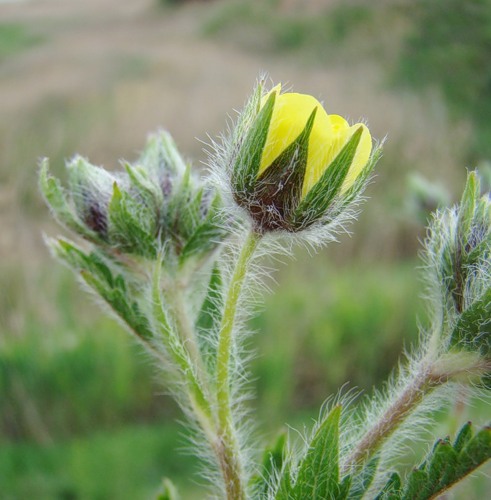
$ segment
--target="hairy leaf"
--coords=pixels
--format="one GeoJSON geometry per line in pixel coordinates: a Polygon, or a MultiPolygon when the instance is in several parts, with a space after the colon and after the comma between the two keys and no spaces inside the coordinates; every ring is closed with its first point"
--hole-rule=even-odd
{"type": "Polygon", "coordinates": [[[360,500],[367,491],[372,483],[378,466],[379,461],[379,457],[377,455],[367,463],[360,471],[353,474],[351,478],[352,485],[348,497],[349,500],[360,500]]]}
{"type": "Polygon", "coordinates": [[[401,480],[398,474],[394,473],[376,497],[376,500],[428,500],[434,498],[451,487],[473,471],[478,467],[491,458],[491,427],[485,427],[473,436],[471,424],[467,422],[461,429],[453,445],[448,439],[438,440],[435,444],[432,451],[419,467],[415,468],[407,475],[404,485],[401,485],[401,480]]]}
{"type": "Polygon", "coordinates": [[[339,425],[341,413],[341,406],[336,406],[322,423],[313,438],[306,455],[300,465],[294,488],[292,492],[292,497],[296,499],[315,498],[340,498],[339,477],[339,425]]]}
{"type": "Polygon", "coordinates": [[[285,456],[285,449],[287,442],[287,434],[283,431],[270,446],[267,446],[262,455],[262,465],[260,473],[254,476],[251,481],[253,487],[260,497],[267,497],[269,488],[282,469],[285,456]]]}

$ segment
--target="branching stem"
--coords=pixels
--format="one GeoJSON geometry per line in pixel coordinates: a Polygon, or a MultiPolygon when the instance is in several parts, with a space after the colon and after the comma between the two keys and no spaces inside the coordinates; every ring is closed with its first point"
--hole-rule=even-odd
{"type": "Polygon", "coordinates": [[[252,231],[248,235],[237,259],[226,297],[220,331],[217,359],[217,380],[216,378],[219,433],[219,441],[217,449],[227,491],[227,497],[231,500],[240,500],[245,498],[245,487],[242,483],[241,465],[239,458],[240,454],[235,436],[230,397],[230,358],[233,345],[233,338],[237,307],[249,264],[260,240],[260,235],[252,231]]]}
{"type": "Polygon", "coordinates": [[[432,370],[432,365],[427,365],[422,363],[420,369],[378,419],[368,430],[358,443],[355,448],[346,460],[344,468],[346,472],[351,468],[361,464],[366,461],[378,451],[386,439],[388,439],[399,427],[404,421],[417,407],[434,389],[449,379],[440,375],[435,375],[432,370]]]}
{"type": "MultiPolygon", "coordinates": [[[[204,365],[202,356],[198,344],[194,328],[190,321],[189,312],[186,307],[186,300],[184,292],[185,286],[179,282],[175,284],[173,291],[168,291],[166,295],[169,303],[173,305],[174,318],[176,322],[177,331],[181,337],[184,347],[188,352],[192,362],[193,367],[197,370],[198,377],[205,391],[209,393],[209,386],[208,373],[204,365]]],[[[211,395],[207,394],[208,398],[211,395]]]]}
{"type": "Polygon", "coordinates": [[[152,292],[153,314],[160,332],[164,339],[164,345],[166,345],[173,360],[176,365],[185,376],[185,382],[189,389],[189,399],[194,412],[204,431],[208,436],[213,435],[211,422],[212,414],[209,400],[207,399],[206,390],[202,387],[202,382],[196,373],[195,368],[188,349],[183,344],[176,334],[173,327],[170,323],[165,310],[162,305],[160,285],[161,281],[160,279],[161,271],[160,262],[155,267],[153,275],[152,292]]]}

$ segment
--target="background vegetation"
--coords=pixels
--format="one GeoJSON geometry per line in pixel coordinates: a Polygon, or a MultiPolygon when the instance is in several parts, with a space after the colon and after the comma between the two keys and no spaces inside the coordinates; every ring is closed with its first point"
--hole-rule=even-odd
{"type": "MultiPolygon", "coordinates": [[[[424,323],[424,303],[417,271],[417,251],[427,207],[411,190],[408,176],[415,171],[445,188],[453,200],[461,188],[466,169],[489,159],[491,92],[489,66],[491,22],[490,3],[484,0],[465,2],[424,1],[362,2],[280,0],[181,2],[95,0],[73,2],[39,1],[0,4],[0,497],[11,499],[120,499],[151,498],[165,474],[178,481],[186,498],[199,497],[195,463],[180,451],[186,441],[177,410],[137,346],[81,292],[73,277],[48,256],[41,234],[57,232],[36,190],[36,164],[42,155],[50,156],[54,171],[62,172],[63,160],[77,151],[110,168],[122,157],[134,159],[148,132],[164,126],[173,134],[184,153],[198,166],[205,158],[200,141],[224,128],[226,114],[242,105],[260,71],[267,70],[272,78],[323,98],[328,112],[367,119],[374,137],[389,135],[384,156],[361,219],[352,226],[353,235],[313,257],[299,250],[295,262],[282,263],[252,327],[259,332],[252,341],[259,355],[253,366],[258,398],[250,403],[258,415],[261,433],[272,437],[283,424],[302,426],[317,414],[320,403],[344,384],[366,390],[381,383],[395,364],[403,347],[417,340],[417,318],[424,323]]],[[[452,419],[442,413],[439,435],[454,431],[459,422],[472,417],[482,424],[490,410],[484,403],[459,404],[452,419]]],[[[482,498],[490,482],[482,477],[463,486],[465,498],[482,498]]]]}

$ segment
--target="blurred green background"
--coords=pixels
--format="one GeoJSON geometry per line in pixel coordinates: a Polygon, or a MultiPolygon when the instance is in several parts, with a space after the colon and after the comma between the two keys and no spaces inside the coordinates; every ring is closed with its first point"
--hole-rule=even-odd
{"type": "MultiPolygon", "coordinates": [[[[111,169],[121,158],[134,159],[149,133],[162,126],[171,132],[185,156],[198,165],[206,159],[202,142],[224,130],[228,117],[243,104],[260,72],[267,71],[271,79],[322,99],[328,112],[367,121],[374,137],[388,140],[360,220],[351,226],[352,235],[313,256],[299,249],[295,260],[280,264],[263,306],[250,325],[258,332],[251,343],[259,355],[253,366],[256,399],[249,404],[258,417],[259,433],[268,439],[287,423],[300,428],[317,415],[320,404],[343,384],[365,390],[381,385],[396,363],[402,350],[417,339],[417,322],[425,319],[417,255],[424,229],[425,211],[435,200],[419,200],[411,190],[415,172],[440,185],[455,202],[462,187],[466,169],[491,159],[491,2],[487,0],[375,0],[371,2],[331,0],[210,0],[206,1],[124,0],[0,0],[0,499],[151,499],[164,475],[176,480],[185,498],[203,498],[193,458],[181,451],[187,440],[178,411],[146,357],[117,323],[109,318],[79,288],[73,276],[49,257],[42,235],[59,233],[36,189],[38,159],[48,155],[55,173],[63,176],[63,160],[78,152],[111,169]]],[[[441,414],[436,432],[443,436],[469,417],[482,424],[489,415],[489,405],[478,402],[441,414]]],[[[491,483],[482,476],[462,485],[452,498],[483,499],[491,483]]]]}

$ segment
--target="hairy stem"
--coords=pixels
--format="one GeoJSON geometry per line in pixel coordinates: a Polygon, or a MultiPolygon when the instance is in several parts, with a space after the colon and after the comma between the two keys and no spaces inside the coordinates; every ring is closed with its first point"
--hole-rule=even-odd
{"type": "Polygon", "coordinates": [[[367,431],[358,442],[358,443],[347,459],[344,466],[345,473],[351,468],[358,465],[368,460],[399,427],[405,420],[434,389],[448,380],[448,378],[433,373],[431,364],[422,363],[419,370],[382,414],[367,431]]]}
{"type": "Polygon", "coordinates": [[[189,312],[186,306],[186,300],[184,292],[185,285],[178,282],[174,284],[173,289],[166,294],[169,303],[173,306],[174,318],[176,322],[177,332],[180,334],[184,347],[189,354],[192,364],[197,372],[200,381],[208,397],[210,399],[209,388],[208,372],[205,368],[202,355],[199,348],[194,328],[190,321],[189,312]]]}
{"type": "Polygon", "coordinates": [[[212,414],[209,400],[206,393],[206,388],[203,388],[201,379],[196,372],[196,367],[188,349],[175,332],[173,327],[169,322],[166,311],[163,308],[161,295],[160,284],[161,267],[159,262],[155,268],[153,275],[152,294],[152,303],[153,315],[160,333],[163,338],[163,343],[174,363],[183,375],[184,381],[188,390],[188,398],[193,411],[204,432],[209,438],[214,435],[212,420],[212,414]]]}
{"type": "Polygon", "coordinates": [[[219,433],[219,441],[217,449],[227,492],[227,497],[231,500],[239,500],[245,498],[245,487],[242,483],[241,467],[238,446],[235,435],[230,397],[230,359],[233,346],[233,338],[237,307],[249,264],[260,239],[260,235],[252,231],[248,235],[237,259],[226,297],[221,325],[217,357],[217,380],[216,378],[219,433]]]}

